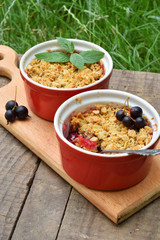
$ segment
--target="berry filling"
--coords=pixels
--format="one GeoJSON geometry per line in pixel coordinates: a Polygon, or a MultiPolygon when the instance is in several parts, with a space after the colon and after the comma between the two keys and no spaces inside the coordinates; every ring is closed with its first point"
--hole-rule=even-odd
{"type": "Polygon", "coordinates": [[[93,149],[93,151],[97,150],[97,145],[96,141],[93,141],[89,139],[82,137],[84,136],[78,135],[78,132],[73,132],[75,133],[70,133],[69,137],[68,135],[68,140],[72,143],[76,145],[78,144],[78,146],[82,146],[81,147],[92,151],[93,149]]]}

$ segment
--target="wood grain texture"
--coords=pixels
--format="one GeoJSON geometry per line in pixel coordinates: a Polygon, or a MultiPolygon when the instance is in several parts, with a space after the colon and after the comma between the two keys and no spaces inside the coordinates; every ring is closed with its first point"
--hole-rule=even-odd
{"type": "MultiPolygon", "coordinates": [[[[14,135],[32,151],[50,166],[54,170],[74,187],[107,216],[116,223],[122,222],[124,220],[154,199],[158,197],[160,193],[160,180],[159,157],[157,156],[152,159],[153,163],[151,172],[146,179],[132,188],[121,191],[113,192],[105,191],[107,192],[92,190],[85,187],[72,180],[64,171],[61,164],[60,155],[58,150],[58,145],[52,123],[39,118],[32,113],[30,114],[31,118],[22,123],[21,121],[17,121],[13,124],[6,125],[6,122],[4,118],[4,111],[3,108],[0,112],[0,121],[3,126],[14,135]]],[[[19,72],[15,66],[15,60],[14,63],[10,64],[10,72],[7,76],[12,76],[12,82],[6,87],[0,89],[0,99],[3,104],[5,103],[8,96],[12,96],[14,86],[18,85],[19,92],[18,99],[24,103],[27,107],[22,81],[20,77],[19,72]],[[7,91],[7,97],[6,96],[7,91]]],[[[117,89],[123,86],[127,90],[131,92],[137,87],[137,85],[134,80],[139,76],[143,84],[144,73],[137,75],[136,77],[137,72],[125,72],[123,77],[123,71],[115,70],[112,77],[111,82],[117,82],[117,88],[110,84],[110,87],[117,89]],[[130,85],[135,88],[130,90],[130,85]],[[128,77],[125,76],[129,73],[128,77]]],[[[6,74],[8,71],[2,63],[1,71],[6,74]]]]}
{"type": "Polygon", "coordinates": [[[70,200],[68,203],[66,211],[60,230],[57,240],[87,240],[85,239],[92,240],[139,240],[156,240],[160,239],[160,203],[160,199],[155,200],[149,205],[119,225],[115,225],[113,222],[108,219],[99,211],[92,205],[81,195],[73,189],[71,195],[70,200]]]}
{"type": "Polygon", "coordinates": [[[22,144],[14,137],[10,133],[0,126],[0,240],[5,239],[4,240],[8,239],[16,222],[17,218],[29,189],[28,182],[33,178],[34,172],[37,166],[37,157],[22,144]]]}
{"type": "Polygon", "coordinates": [[[110,81],[109,88],[111,89],[115,89],[129,92],[141,97],[147,101],[154,106],[159,113],[160,113],[160,93],[159,95],[160,89],[160,74],[147,72],[129,71],[118,70],[114,70],[110,81]]]}
{"type": "Polygon", "coordinates": [[[56,239],[61,223],[61,220],[64,213],[65,209],[70,193],[70,189],[71,189],[70,185],[57,175],[57,174],[44,163],[42,161],[36,175],[28,197],[22,213],[15,230],[13,235],[12,240],[29,240],[34,239],[32,240],[56,239]]]}

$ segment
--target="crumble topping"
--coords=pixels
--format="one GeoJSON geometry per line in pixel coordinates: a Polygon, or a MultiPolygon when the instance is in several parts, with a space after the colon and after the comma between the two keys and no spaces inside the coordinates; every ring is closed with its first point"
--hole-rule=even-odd
{"type": "Polygon", "coordinates": [[[120,109],[125,109],[122,107],[111,104],[107,105],[96,104],[95,106],[88,111],[84,112],[85,113],[80,112],[75,115],[71,117],[70,126],[70,132],[68,140],[79,147],[91,151],[96,152],[100,152],[104,150],[136,150],[140,149],[145,146],[151,141],[153,133],[152,127],[151,127],[148,119],[144,116],[146,122],[145,127],[138,130],[126,127],[122,122],[116,119],[116,112],[120,109]]]}
{"type": "Polygon", "coordinates": [[[98,63],[89,64],[85,64],[82,70],[81,70],[74,66],[71,62],[63,63],[50,63],[43,60],[33,59],[27,66],[25,70],[25,71],[30,78],[34,81],[41,84],[49,87],[62,88],[76,88],[85,86],[95,82],[104,76],[104,74],[102,66],[98,63]]]}

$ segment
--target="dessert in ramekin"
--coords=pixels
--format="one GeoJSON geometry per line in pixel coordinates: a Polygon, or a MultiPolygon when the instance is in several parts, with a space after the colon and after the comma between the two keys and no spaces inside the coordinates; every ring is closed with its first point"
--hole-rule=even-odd
{"type": "Polygon", "coordinates": [[[20,63],[20,71],[23,81],[24,79],[24,84],[27,98],[29,105],[32,111],[39,116],[47,120],[53,121],[54,115],[58,107],[66,100],[72,96],[82,92],[90,90],[108,88],[109,80],[111,76],[113,68],[113,62],[111,57],[107,51],[99,46],[93,43],[81,40],[75,39],[69,39],[69,41],[74,42],[75,50],[80,53],[84,51],[93,50],[104,52],[104,56],[101,60],[101,64],[103,67],[104,73],[102,77],[98,80],[93,82],[88,85],[82,85],[79,87],[66,88],[54,86],[47,86],[33,80],[29,77],[27,73],[26,68],[31,62],[35,57],[36,54],[45,52],[49,50],[50,52],[62,51],[64,50],[59,44],[57,40],[53,40],[44,42],[37,45],[28,50],[22,57],[20,63]]]}
{"type": "Polygon", "coordinates": [[[144,114],[148,120],[153,131],[152,133],[152,137],[148,143],[141,148],[144,149],[153,148],[160,134],[160,120],[159,115],[155,109],[147,102],[139,97],[127,92],[106,89],[108,90],[94,90],[78,94],[65,101],[58,109],[55,115],[54,124],[55,129],[60,148],[63,167],[69,176],[78,182],[90,188],[102,190],[114,190],[123,189],[135,185],[147,176],[151,166],[151,158],[134,154],[130,155],[125,153],[117,154],[103,154],[99,152],[89,151],[86,149],[81,148],[72,143],[67,139],[69,134],[70,127],[70,123],[72,116],[77,114],[80,112],[84,112],[91,108],[97,104],[114,104],[123,105],[127,98],[129,98],[129,103],[130,107],[135,106],[140,106],[143,110],[144,114]]]}

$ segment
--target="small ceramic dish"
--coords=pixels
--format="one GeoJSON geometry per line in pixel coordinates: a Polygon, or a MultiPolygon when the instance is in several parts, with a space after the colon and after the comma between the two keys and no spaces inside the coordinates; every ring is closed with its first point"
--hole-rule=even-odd
{"type": "Polygon", "coordinates": [[[121,91],[107,89],[109,90],[94,90],[82,93],[72,97],[63,103],[58,109],[55,115],[54,122],[54,126],[59,144],[63,167],[67,174],[76,181],[90,188],[102,190],[117,190],[126,188],[136,184],[146,177],[150,169],[151,163],[151,158],[134,154],[132,156],[125,153],[119,154],[114,154],[114,155],[91,152],[78,147],[67,140],[71,116],[79,112],[82,112],[98,103],[102,104],[113,103],[124,105],[125,100],[129,97],[129,106],[140,106],[143,110],[144,114],[150,122],[153,129],[153,137],[149,144],[142,148],[144,149],[153,148],[160,134],[160,120],[159,115],[155,109],[147,102],[139,97],[129,93],[121,91]]]}
{"type": "Polygon", "coordinates": [[[58,107],[66,100],[72,96],[82,92],[90,90],[108,88],[109,80],[111,76],[113,68],[113,62],[111,57],[108,52],[99,46],[93,43],[81,40],[75,39],[67,39],[74,43],[75,49],[78,52],[89,50],[95,50],[104,52],[104,57],[101,59],[104,71],[104,76],[100,79],[95,82],[90,84],[83,87],[75,88],[68,88],[68,89],[48,87],[38,83],[29,78],[25,70],[27,65],[35,58],[35,54],[44,52],[49,49],[52,51],[61,51],[63,50],[60,46],[57,40],[53,40],[44,42],[37,45],[28,50],[22,57],[20,61],[20,73],[24,82],[27,100],[32,111],[39,116],[47,120],[53,121],[54,115],[58,107]]]}

